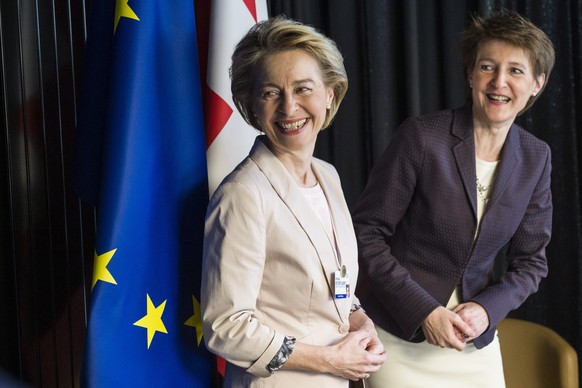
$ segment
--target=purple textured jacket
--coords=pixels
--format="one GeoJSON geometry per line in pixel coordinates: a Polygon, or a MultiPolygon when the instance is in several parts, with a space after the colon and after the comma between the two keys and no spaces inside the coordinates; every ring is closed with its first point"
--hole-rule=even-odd
{"type": "Polygon", "coordinates": [[[422,321],[437,307],[445,305],[457,284],[462,286],[462,302],[473,301],[484,307],[489,316],[490,328],[473,342],[479,349],[492,341],[496,325],[512,310],[521,305],[528,296],[537,291],[540,280],[548,274],[545,248],[551,237],[552,203],[550,186],[551,156],[548,145],[513,123],[502,151],[489,201],[476,240],[477,208],[475,153],[471,107],[466,107],[408,119],[402,124],[371,172],[367,186],[352,214],[359,245],[360,274],[358,282],[358,296],[369,316],[379,325],[392,334],[412,342],[425,340],[421,328],[422,321]],[[498,255],[505,260],[507,269],[499,276],[495,276],[494,266],[498,255]]]}

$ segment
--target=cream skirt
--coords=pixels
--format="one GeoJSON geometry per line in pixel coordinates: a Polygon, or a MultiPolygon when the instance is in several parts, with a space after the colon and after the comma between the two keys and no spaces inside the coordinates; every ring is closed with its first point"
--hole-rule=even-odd
{"type": "MultiPolygon", "coordinates": [[[[489,345],[481,349],[477,349],[472,342],[467,344],[462,352],[448,348],[441,348],[430,344],[426,341],[419,343],[412,343],[401,339],[376,326],[380,340],[383,342],[387,355],[387,359],[379,371],[373,374],[366,381],[365,388],[504,388],[505,384],[500,346],[497,334],[489,345]]],[[[458,304],[459,290],[455,290],[446,308],[451,308],[458,304]]]]}
{"type": "Polygon", "coordinates": [[[466,344],[464,351],[460,352],[453,349],[437,347],[429,344],[425,341],[421,343],[411,343],[400,339],[376,326],[380,339],[383,343],[388,357],[380,370],[370,376],[366,383],[366,388],[442,388],[505,388],[502,361],[497,334],[492,343],[482,349],[478,349],[471,343],[466,344]]]}

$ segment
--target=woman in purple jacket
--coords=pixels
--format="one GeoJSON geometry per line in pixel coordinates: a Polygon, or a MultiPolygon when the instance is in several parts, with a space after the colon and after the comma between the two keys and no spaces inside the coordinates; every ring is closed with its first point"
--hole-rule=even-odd
{"type": "Polygon", "coordinates": [[[368,184],[353,215],[360,253],[359,298],[374,322],[389,356],[383,367],[368,380],[368,387],[505,387],[496,324],[537,290],[539,282],[548,273],[545,249],[551,234],[552,207],[550,186],[551,158],[549,146],[514,123],[515,118],[529,108],[539,96],[547,82],[554,63],[554,49],[548,37],[528,20],[513,12],[502,11],[486,19],[477,18],[463,34],[461,42],[465,73],[471,93],[471,105],[406,120],[396,133],[392,141],[371,172],[368,184]],[[500,276],[494,276],[494,262],[502,254],[508,269],[500,276]]]}

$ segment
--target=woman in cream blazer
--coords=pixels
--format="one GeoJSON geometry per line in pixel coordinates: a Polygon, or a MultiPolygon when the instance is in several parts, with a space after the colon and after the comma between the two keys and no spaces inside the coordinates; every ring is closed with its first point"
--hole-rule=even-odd
{"type": "MultiPolygon", "coordinates": [[[[278,351],[286,335],[293,335],[298,341],[316,345],[333,345],[348,334],[350,309],[358,303],[353,293],[358,273],[356,240],[337,174],[331,165],[317,159],[313,160],[312,167],[329,203],[336,235],[338,255],[348,270],[352,289],[349,298],[337,299],[333,297],[334,282],[333,275],[338,269],[334,245],[298,187],[278,160],[258,137],[249,156],[226,179],[212,198],[208,211],[203,274],[203,288],[204,334],[209,348],[225,355],[229,362],[227,377],[247,387],[259,377],[271,376],[265,367],[278,351]]],[[[282,386],[279,380],[290,381],[298,387],[302,380],[310,386],[317,384],[322,387],[347,386],[347,380],[331,375],[280,370],[264,381],[265,386],[282,386]]]]}
{"type": "Polygon", "coordinates": [[[209,350],[228,360],[224,387],[348,387],[350,381],[365,378],[378,369],[386,356],[373,324],[354,297],[358,268],[356,239],[337,173],[331,165],[312,156],[319,131],[329,125],[348,86],[339,52],[331,41],[311,28],[283,18],[276,18],[257,24],[240,42],[233,56],[232,89],[237,106],[247,121],[265,134],[258,137],[248,157],[221,183],[209,203],[205,228],[201,304],[205,342],[209,350]]]}

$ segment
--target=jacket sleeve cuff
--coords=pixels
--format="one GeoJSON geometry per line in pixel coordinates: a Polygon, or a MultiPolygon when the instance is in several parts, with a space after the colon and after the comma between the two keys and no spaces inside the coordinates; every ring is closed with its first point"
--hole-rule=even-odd
{"type": "Polygon", "coordinates": [[[267,348],[263,353],[247,370],[247,372],[253,375],[260,377],[267,377],[271,376],[271,372],[267,368],[267,366],[277,354],[280,350],[281,346],[285,339],[285,336],[281,333],[276,332],[271,342],[267,348]]]}
{"type": "Polygon", "coordinates": [[[282,367],[289,358],[294,349],[296,341],[295,337],[291,336],[286,336],[279,350],[267,366],[267,369],[271,374],[278,370],[282,368],[282,367]]]}

